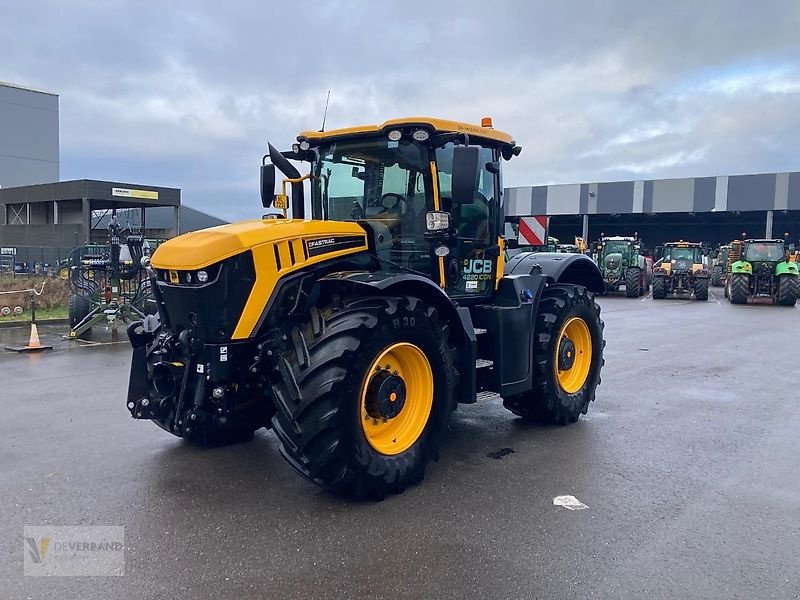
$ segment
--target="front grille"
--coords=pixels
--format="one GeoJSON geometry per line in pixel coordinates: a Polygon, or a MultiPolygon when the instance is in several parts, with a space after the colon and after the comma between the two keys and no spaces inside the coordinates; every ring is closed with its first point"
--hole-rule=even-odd
{"type": "Polygon", "coordinates": [[[228,340],[232,336],[254,284],[256,276],[252,253],[248,251],[227,259],[221,263],[219,276],[206,285],[198,286],[176,285],[159,279],[156,293],[163,324],[170,330],[177,332],[190,328],[200,339],[211,342],[228,340]]]}

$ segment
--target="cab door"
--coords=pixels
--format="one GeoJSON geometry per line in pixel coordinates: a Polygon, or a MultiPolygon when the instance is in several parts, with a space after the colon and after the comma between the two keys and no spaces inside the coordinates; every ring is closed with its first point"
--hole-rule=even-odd
{"type": "Polygon", "coordinates": [[[471,201],[462,202],[454,201],[453,186],[453,167],[454,145],[449,143],[436,150],[436,163],[438,186],[438,199],[434,196],[434,205],[439,204],[439,209],[450,214],[453,236],[448,244],[449,254],[439,258],[440,281],[450,297],[466,300],[473,299],[479,302],[493,294],[500,260],[499,227],[501,220],[499,201],[500,194],[499,157],[496,150],[486,147],[477,147],[477,174],[471,201]]]}

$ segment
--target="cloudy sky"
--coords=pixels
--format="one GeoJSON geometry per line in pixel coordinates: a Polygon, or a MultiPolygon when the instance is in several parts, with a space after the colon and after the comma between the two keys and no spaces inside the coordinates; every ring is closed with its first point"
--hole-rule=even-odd
{"type": "Polygon", "coordinates": [[[800,1],[784,1],[502,1],[364,1],[270,2],[244,1],[3,0],[0,4],[0,80],[41,88],[61,94],[61,179],[92,178],[181,187],[184,203],[230,220],[259,215],[257,169],[267,141],[287,149],[298,131],[320,127],[326,92],[332,89],[328,128],[421,114],[474,122],[491,114],[496,127],[510,132],[525,151],[505,167],[505,185],[520,185],[721,174],[800,169],[800,1]]]}

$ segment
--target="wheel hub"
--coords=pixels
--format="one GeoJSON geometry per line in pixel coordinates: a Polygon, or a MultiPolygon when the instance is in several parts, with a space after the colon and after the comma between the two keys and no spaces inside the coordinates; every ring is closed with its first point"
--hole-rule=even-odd
{"type": "Polygon", "coordinates": [[[575,361],[575,343],[570,339],[566,337],[561,340],[559,349],[558,364],[559,370],[564,371],[571,369],[575,361]]]}
{"type": "Polygon", "coordinates": [[[371,376],[366,392],[365,408],[368,415],[374,419],[382,419],[389,420],[394,418],[402,411],[406,398],[406,386],[402,377],[385,369],[381,369],[371,376]]]}

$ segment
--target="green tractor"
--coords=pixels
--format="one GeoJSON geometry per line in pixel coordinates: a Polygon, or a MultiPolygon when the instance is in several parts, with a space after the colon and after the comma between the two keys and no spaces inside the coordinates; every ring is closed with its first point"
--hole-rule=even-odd
{"type": "Polygon", "coordinates": [[[723,287],[725,283],[730,245],[724,245],[719,248],[717,255],[713,262],[710,283],[712,287],[723,287]]]}
{"type": "Polygon", "coordinates": [[[642,245],[638,236],[630,237],[613,236],[607,237],[602,235],[596,246],[596,261],[605,281],[606,291],[617,291],[621,286],[625,287],[626,296],[630,298],[642,296],[649,288],[649,270],[645,258],[642,254],[642,245]]]}
{"type": "Polygon", "coordinates": [[[729,275],[726,282],[726,295],[732,304],[746,304],[749,299],[759,297],[770,297],[774,303],[786,306],[794,306],[797,300],[799,271],[797,263],[788,261],[784,239],[748,239],[744,241],[740,259],[731,263],[729,275]]]}

